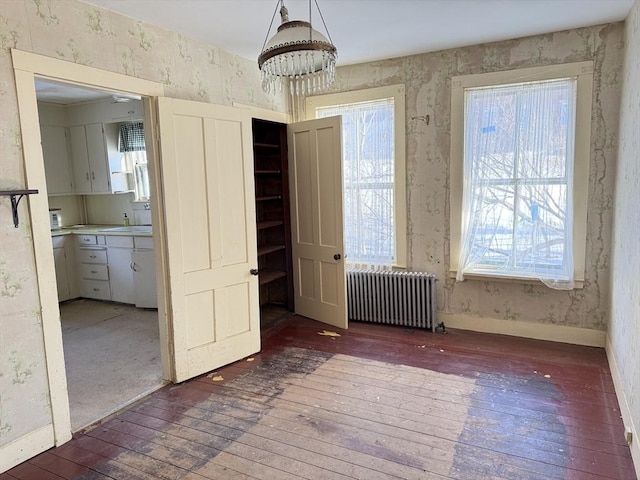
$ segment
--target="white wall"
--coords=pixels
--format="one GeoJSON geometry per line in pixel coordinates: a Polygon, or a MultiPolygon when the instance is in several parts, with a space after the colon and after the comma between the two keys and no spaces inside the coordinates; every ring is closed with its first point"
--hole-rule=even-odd
{"type": "Polygon", "coordinates": [[[632,452],[637,473],[640,478],[640,0],[636,0],[630,15],[625,23],[625,47],[618,155],[615,196],[611,276],[611,300],[607,350],[625,423],[633,430],[632,452]]]}

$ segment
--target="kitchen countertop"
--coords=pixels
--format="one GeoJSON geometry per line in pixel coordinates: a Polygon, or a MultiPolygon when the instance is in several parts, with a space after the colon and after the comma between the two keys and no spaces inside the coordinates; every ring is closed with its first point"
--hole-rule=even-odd
{"type": "Polygon", "coordinates": [[[107,235],[112,236],[133,236],[152,237],[152,227],[148,225],[144,226],[140,225],[133,225],[126,227],[119,225],[75,225],[51,231],[51,236],[57,236],[75,234],[107,235]]]}

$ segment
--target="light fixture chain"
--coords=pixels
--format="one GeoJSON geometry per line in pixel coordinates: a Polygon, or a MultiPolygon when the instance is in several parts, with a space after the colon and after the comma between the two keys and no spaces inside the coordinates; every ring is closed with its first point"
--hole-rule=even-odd
{"type": "Polygon", "coordinates": [[[318,4],[318,0],[314,0],[319,13],[326,32],[330,42],[331,43],[333,44],[333,41],[331,37],[324,19],[322,13],[318,4]]]}
{"type": "Polygon", "coordinates": [[[269,38],[269,34],[271,30],[276,14],[278,11],[278,7],[280,6],[284,6],[284,0],[277,0],[275,9],[265,38],[261,51],[264,51],[264,49],[266,45],[269,38]]]}
{"type": "Polygon", "coordinates": [[[312,19],[312,9],[311,0],[308,1],[309,19],[309,37],[310,41],[313,41],[312,34],[313,36],[312,19]]]}

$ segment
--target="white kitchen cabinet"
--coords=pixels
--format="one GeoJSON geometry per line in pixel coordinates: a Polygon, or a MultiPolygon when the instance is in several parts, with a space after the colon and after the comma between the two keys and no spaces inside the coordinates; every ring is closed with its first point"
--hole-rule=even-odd
{"type": "Polygon", "coordinates": [[[47,192],[50,195],[73,194],[73,187],[71,171],[71,166],[67,141],[66,128],[59,126],[40,125],[42,148],[46,178],[47,192]]]}
{"type": "Polygon", "coordinates": [[[64,244],[65,236],[57,236],[52,237],[54,260],[58,297],[58,301],[61,302],[70,299],[71,295],[67,265],[67,258],[64,244]]]}
{"type": "Polygon", "coordinates": [[[132,269],[132,257],[133,237],[127,236],[107,236],[106,238],[109,275],[109,279],[111,294],[111,300],[118,302],[132,304],[134,303],[134,273],[132,269]]]}
{"type": "Polygon", "coordinates": [[[107,264],[107,256],[106,247],[101,245],[104,241],[104,236],[88,235],[77,235],[77,256],[78,262],[77,269],[80,288],[80,295],[85,298],[89,298],[103,300],[111,300],[111,295],[109,279],[109,270],[107,264]]]}
{"type": "Polygon", "coordinates": [[[134,249],[132,253],[133,286],[135,305],[142,308],[158,308],[157,298],[155,268],[154,255],[153,250],[147,249],[134,249]]]}
{"type": "Polygon", "coordinates": [[[103,125],[99,124],[73,126],[69,128],[73,175],[76,193],[86,194],[91,193],[111,193],[109,178],[109,165],[103,125]]]}

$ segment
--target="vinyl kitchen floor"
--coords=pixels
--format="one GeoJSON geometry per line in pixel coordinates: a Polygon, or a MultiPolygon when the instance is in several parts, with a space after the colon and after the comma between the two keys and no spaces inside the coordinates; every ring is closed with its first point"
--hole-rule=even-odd
{"type": "Polygon", "coordinates": [[[72,430],[77,431],[101,419],[162,385],[162,380],[157,311],[140,309],[132,306],[81,299],[60,304],[64,349],[71,415],[72,430]]]}

